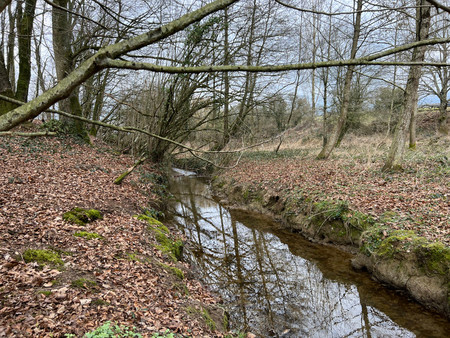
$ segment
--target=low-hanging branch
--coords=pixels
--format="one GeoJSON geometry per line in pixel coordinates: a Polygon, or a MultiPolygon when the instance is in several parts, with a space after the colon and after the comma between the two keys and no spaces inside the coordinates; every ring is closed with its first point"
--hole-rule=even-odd
{"type": "Polygon", "coordinates": [[[9,130],[23,122],[37,116],[57,102],[68,97],[73,90],[92,76],[103,69],[98,64],[102,58],[117,58],[146,46],[153,44],[177,33],[183,30],[192,24],[199,21],[205,17],[229,6],[239,0],[215,0],[166,24],[138,35],[101,48],[100,50],[82,63],[54,86],[32,100],[0,116],[0,131],[5,131],[9,130]]]}
{"type": "Polygon", "coordinates": [[[13,137],[15,136],[28,137],[32,137],[51,136],[55,136],[58,134],[55,132],[46,131],[40,132],[19,132],[7,131],[5,132],[0,132],[0,136],[9,136],[13,137]]]}
{"type": "Polygon", "coordinates": [[[279,65],[254,66],[250,65],[231,65],[180,67],[176,66],[163,66],[150,63],[120,60],[108,58],[104,58],[98,61],[98,66],[105,68],[112,68],[138,70],[146,70],[155,72],[172,73],[197,73],[220,72],[276,72],[311,69],[361,65],[396,66],[423,66],[446,67],[450,66],[450,63],[444,62],[409,62],[387,61],[378,61],[378,59],[409,50],[418,46],[442,44],[450,42],[450,38],[439,38],[419,41],[403,45],[370,55],[354,59],[326,61],[311,63],[306,63],[279,65]]]}

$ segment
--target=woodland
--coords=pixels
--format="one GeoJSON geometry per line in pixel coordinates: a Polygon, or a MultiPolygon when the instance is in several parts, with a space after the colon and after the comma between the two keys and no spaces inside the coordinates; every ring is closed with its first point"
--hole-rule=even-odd
{"type": "Polygon", "coordinates": [[[121,324],[117,331],[135,327],[146,336],[172,334],[199,336],[241,336],[224,325],[220,301],[191,276],[189,265],[176,257],[178,241],[184,241],[176,229],[162,224],[164,203],[162,164],[174,162],[219,172],[238,184],[290,192],[300,189],[311,196],[339,200],[375,218],[395,209],[396,217],[388,222],[392,229],[412,230],[432,242],[442,242],[447,251],[450,240],[450,121],[448,112],[450,33],[450,0],[345,1],[255,0],[175,1],[153,0],[0,0],[0,161],[2,165],[0,203],[1,260],[0,293],[0,335],[44,336],[51,334],[82,335],[110,321],[121,324]],[[77,207],[100,210],[102,216],[80,224],[63,215],[77,207]],[[27,249],[45,250],[56,255],[48,265],[26,256],[27,249]],[[152,310],[146,308],[148,301],[156,304],[152,310]]]}

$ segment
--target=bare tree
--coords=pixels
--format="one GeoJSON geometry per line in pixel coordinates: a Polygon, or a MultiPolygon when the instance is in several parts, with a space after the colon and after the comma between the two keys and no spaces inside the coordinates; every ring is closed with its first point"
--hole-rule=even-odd
{"type": "MultiPolygon", "coordinates": [[[[408,79],[404,95],[402,112],[394,133],[394,138],[390,147],[389,153],[384,165],[383,170],[401,170],[406,141],[411,128],[415,128],[414,123],[412,126],[410,121],[414,121],[413,115],[417,109],[418,95],[418,90],[422,67],[421,65],[410,66],[408,79]]],[[[417,0],[416,19],[416,41],[426,40],[429,32],[431,17],[431,8],[426,0],[417,0]]],[[[413,48],[412,59],[413,62],[419,62],[423,61],[425,56],[426,46],[421,46],[413,48]]],[[[410,147],[415,147],[415,140],[411,140],[410,147]]]]}
{"type": "MultiPolygon", "coordinates": [[[[345,127],[348,111],[350,101],[352,77],[353,77],[354,66],[349,66],[346,73],[344,83],[342,97],[342,104],[341,104],[339,117],[336,125],[329,140],[325,145],[320,152],[317,157],[319,159],[327,159],[337,144],[340,136],[345,127]]],[[[356,57],[356,53],[358,48],[358,43],[360,34],[361,26],[362,0],[358,0],[356,8],[356,15],[354,24],[354,28],[350,58],[353,59],[356,57]]]]}

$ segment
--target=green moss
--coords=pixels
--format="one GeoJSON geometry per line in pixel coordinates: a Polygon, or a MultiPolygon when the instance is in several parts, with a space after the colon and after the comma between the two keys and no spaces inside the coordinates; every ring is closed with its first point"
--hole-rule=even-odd
{"type": "Polygon", "coordinates": [[[93,221],[99,219],[103,219],[101,212],[95,209],[89,209],[85,211],[87,212],[86,213],[92,222],[93,221]]]}
{"type": "Polygon", "coordinates": [[[141,261],[138,256],[134,253],[126,253],[127,259],[131,261],[141,262],[141,261]]]}
{"type": "Polygon", "coordinates": [[[202,312],[202,316],[205,321],[206,325],[208,326],[211,331],[215,331],[216,329],[216,325],[214,321],[212,319],[207,310],[208,309],[203,309],[202,312]]]}
{"type": "Polygon", "coordinates": [[[367,256],[371,256],[372,254],[376,253],[385,237],[391,230],[391,229],[386,226],[381,225],[377,224],[362,233],[361,238],[361,242],[360,251],[367,256]]]}
{"type": "Polygon", "coordinates": [[[44,290],[40,291],[37,293],[42,294],[48,297],[49,296],[53,293],[52,292],[48,290],[44,290]]]}
{"type": "Polygon", "coordinates": [[[88,240],[95,239],[100,239],[104,238],[100,235],[96,233],[92,233],[83,231],[79,231],[74,234],[74,236],[78,237],[82,237],[88,240]]]}
{"type": "MultiPolygon", "coordinates": [[[[200,314],[204,320],[206,325],[209,327],[210,331],[216,331],[216,324],[212,318],[211,317],[207,309],[202,307],[198,309],[192,306],[188,306],[187,308],[186,306],[186,312],[190,315],[195,315],[200,314]]],[[[224,330],[228,330],[228,318],[225,313],[225,315],[223,321],[224,330]]]]}
{"type": "Polygon", "coordinates": [[[53,251],[49,250],[31,249],[27,249],[23,254],[23,258],[27,263],[30,262],[36,262],[40,264],[40,265],[51,264],[55,265],[60,266],[64,265],[64,263],[61,259],[59,254],[53,251]]]}
{"type": "Polygon", "coordinates": [[[344,221],[355,229],[357,229],[363,231],[368,229],[373,226],[375,222],[374,218],[369,215],[363,213],[355,210],[350,210],[348,213],[343,215],[342,217],[344,221]]]}
{"type": "Polygon", "coordinates": [[[250,196],[250,192],[249,189],[244,189],[242,194],[244,201],[248,201],[250,196]]]}
{"type": "Polygon", "coordinates": [[[93,300],[92,301],[90,304],[92,306],[109,306],[110,304],[110,303],[99,298],[93,300]]]}
{"type": "Polygon", "coordinates": [[[345,215],[349,210],[348,203],[345,201],[334,201],[324,200],[322,201],[313,203],[315,216],[326,218],[328,220],[343,220],[345,215]]]}
{"type": "Polygon", "coordinates": [[[393,211],[387,211],[383,213],[380,218],[380,222],[384,223],[394,221],[398,219],[399,217],[398,213],[397,213],[393,211]]]}
{"type": "Polygon", "coordinates": [[[228,331],[229,329],[229,319],[228,314],[224,311],[223,319],[222,323],[224,331],[228,331]]]}
{"type": "Polygon", "coordinates": [[[63,219],[68,222],[82,226],[98,219],[103,219],[103,217],[99,210],[91,209],[87,209],[79,208],[77,207],[63,214],[63,219]]]}
{"type": "MultiPolygon", "coordinates": [[[[154,225],[159,226],[164,226],[163,223],[162,223],[156,219],[150,216],[145,215],[141,214],[140,215],[136,215],[135,217],[140,220],[146,221],[149,225],[154,226],[154,225]]],[[[165,228],[167,229],[166,226],[165,228]]],[[[168,233],[168,230],[167,231],[168,233]]]]}
{"type": "Polygon", "coordinates": [[[180,240],[171,238],[169,229],[162,223],[151,216],[141,214],[135,216],[137,219],[142,220],[147,222],[149,226],[146,228],[153,233],[156,240],[159,244],[157,247],[159,249],[163,252],[169,255],[169,257],[176,261],[180,260],[182,257],[184,243],[180,240]]]}
{"type": "Polygon", "coordinates": [[[102,239],[103,237],[98,234],[94,232],[78,231],[72,235],[78,237],[82,237],[88,239],[94,239],[98,238],[102,239]]]}
{"type": "Polygon", "coordinates": [[[180,279],[182,280],[184,279],[184,275],[183,271],[177,268],[161,262],[157,263],[167,271],[171,272],[172,273],[180,279]]]}
{"type": "Polygon", "coordinates": [[[172,240],[165,230],[169,231],[163,226],[164,228],[160,227],[156,228],[148,227],[149,230],[153,232],[156,240],[159,244],[157,248],[168,255],[172,260],[177,261],[182,258],[184,243],[180,240],[172,240]]]}
{"type": "Polygon", "coordinates": [[[392,232],[387,238],[383,240],[379,246],[377,254],[380,258],[384,256],[389,258],[393,257],[395,253],[401,250],[406,248],[404,248],[405,240],[411,241],[417,235],[413,231],[409,230],[397,230],[392,232]]]}
{"type": "Polygon", "coordinates": [[[425,269],[427,273],[436,273],[442,275],[447,275],[450,271],[450,249],[442,244],[437,242],[438,243],[423,243],[416,246],[415,251],[422,265],[425,269]]]}
{"type": "Polygon", "coordinates": [[[74,280],[71,282],[71,286],[75,288],[89,289],[93,288],[97,286],[97,283],[94,281],[88,279],[82,278],[78,278],[80,279],[74,280]]]}

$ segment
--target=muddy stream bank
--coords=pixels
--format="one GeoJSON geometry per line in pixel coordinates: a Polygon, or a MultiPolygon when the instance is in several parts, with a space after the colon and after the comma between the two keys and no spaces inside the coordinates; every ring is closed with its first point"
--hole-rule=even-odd
{"type": "Polygon", "coordinates": [[[372,280],[368,273],[354,271],[350,265],[351,254],[338,250],[333,247],[311,243],[298,235],[282,229],[277,223],[267,217],[253,213],[226,209],[212,198],[207,184],[194,176],[186,176],[186,171],[174,173],[170,183],[170,191],[175,197],[172,207],[172,215],[191,244],[188,251],[189,258],[199,268],[200,278],[210,289],[220,294],[229,313],[232,327],[265,337],[447,337],[450,331],[450,322],[445,318],[430,311],[408,299],[407,295],[391,290],[372,280]]]}

